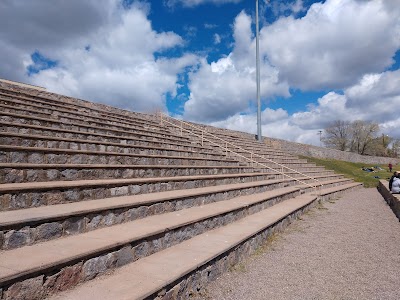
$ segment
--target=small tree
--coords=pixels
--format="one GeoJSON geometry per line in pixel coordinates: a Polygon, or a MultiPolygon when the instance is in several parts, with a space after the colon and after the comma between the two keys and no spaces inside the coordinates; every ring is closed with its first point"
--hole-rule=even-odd
{"type": "Polygon", "coordinates": [[[388,136],[387,135],[383,135],[378,137],[377,137],[372,141],[370,146],[366,154],[371,155],[378,156],[382,156],[387,157],[385,156],[390,156],[388,147],[392,139],[388,136]]]}
{"type": "Polygon", "coordinates": [[[350,141],[351,135],[351,123],[346,121],[336,120],[329,127],[325,128],[325,136],[321,140],[326,147],[333,148],[339,150],[344,151],[348,149],[348,145],[350,141]]]}
{"type": "Polygon", "coordinates": [[[388,154],[392,157],[400,157],[400,139],[396,139],[392,141],[392,144],[390,149],[388,149],[388,154]]]}
{"type": "Polygon", "coordinates": [[[325,129],[325,136],[322,140],[326,147],[332,148],[343,151],[348,150],[363,155],[385,155],[387,147],[390,141],[388,136],[383,136],[383,140],[378,137],[379,129],[379,125],[376,123],[367,122],[358,120],[351,123],[346,121],[337,120],[325,129]]]}
{"type": "Polygon", "coordinates": [[[363,155],[370,154],[368,153],[373,147],[373,143],[376,136],[379,131],[379,125],[375,123],[369,123],[359,120],[352,123],[352,138],[350,144],[350,151],[363,155]]]}

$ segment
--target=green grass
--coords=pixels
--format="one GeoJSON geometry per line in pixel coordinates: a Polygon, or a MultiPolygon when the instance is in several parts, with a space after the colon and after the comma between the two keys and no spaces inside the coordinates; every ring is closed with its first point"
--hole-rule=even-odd
{"type": "Polygon", "coordinates": [[[349,162],[330,159],[325,159],[302,156],[301,157],[306,159],[310,162],[313,162],[317,165],[325,167],[327,169],[329,169],[341,174],[349,178],[353,178],[357,182],[362,182],[365,187],[377,187],[379,179],[389,179],[392,173],[390,173],[386,164],[375,164],[355,163],[349,162]],[[376,165],[383,169],[375,172],[367,172],[362,170],[362,167],[375,167],[376,165]],[[380,178],[374,178],[378,176],[380,178]]]}

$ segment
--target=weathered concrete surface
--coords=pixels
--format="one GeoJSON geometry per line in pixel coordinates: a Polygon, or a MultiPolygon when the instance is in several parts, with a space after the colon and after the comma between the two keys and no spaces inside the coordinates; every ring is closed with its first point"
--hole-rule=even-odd
{"type": "Polygon", "coordinates": [[[257,300],[274,299],[278,300],[297,299],[326,299],[371,300],[375,299],[396,300],[400,299],[399,279],[400,261],[400,223],[375,188],[350,191],[337,201],[328,202],[295,222],[283,233],[272,238],[269,245],[246,262],[215,280],[198,299],[217,300],[237,300],[248,299],[257,300]]]}

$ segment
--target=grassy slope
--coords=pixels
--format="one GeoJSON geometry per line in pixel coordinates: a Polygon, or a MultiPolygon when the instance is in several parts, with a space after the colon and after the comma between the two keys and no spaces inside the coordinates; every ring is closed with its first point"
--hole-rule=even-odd
{"type": "MultiPolygon", "coordinates": [[[[380,165],[378,164],[370,165],[362,163],[353,163],[349,162],[330,159],[324,159],[309,157],[301,156],[311,162],[313,162],[320,166],[324,166],[326,169],[330,169],[347,177],[352,178],[357,182],[362,182],[365,187],[376,187],[378,183],[379,179],[389,179],[392,174],[393,173],[389,173],[387,165],[380,165]],[[378,166],[384,170],[380,170],[373,172],[367,172],[362,170],[362,167],[373,167],[378,166]],[[374,178],[378,176],[380,178],[374,178]]],[[[395,170],[400,168],[399,166],[394,166],[395,170]]]]}

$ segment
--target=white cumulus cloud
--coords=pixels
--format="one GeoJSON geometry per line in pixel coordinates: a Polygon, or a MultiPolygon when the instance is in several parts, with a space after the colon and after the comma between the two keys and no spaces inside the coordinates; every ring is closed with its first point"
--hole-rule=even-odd
{"type": "Polygon", "coordinates": [[[366,73],[373,73],[382,72],[393,63],[393,57],[400,46],[400,5],[395,6],[392,0],[361,1],[351,0],[327,0],[326,2],[313,4],[303,18],[296,19],[292,16],[281,18],[269,26],[265,26],[261,32],[261,48],[265,50],[272,64],[280,70],[280,78],[289,82],[290,86],[308,90],[344,88],[355,83],[366,73]]]}
{"type": "MultiPolygon", "coordinates": [[[[233,51],[226,56],[212,63],[203,60],[199,69],[191,74],[189,86],[191,92],[189,99],[185,104],[185,108],[184,117],[189,119],[208,122],[221,120],[247,110],[250,103],[254,102],[256,98],[255,90],[256,86],[255,45],[255,40],[251,30],[251,18],[246,13],[242,12],[236,18],[234,24],[234,30],[233,34],[235,42],[233,51]]],[[[270,66],[267,61],[263,61],[261,68],[261,97],[268,97],[276,95],[288,96],[289,94],[287,83],[278,83],[278,70],[270,66]]]]}
{"type": "Polygon", "coordinates": [[[198,62],[197,56],[189,53],[175,58],[163,57],[163,51],[183,46],[183,38],[172,32],[155,32],[148,17],[149,6],[142,2],[134,2],[127,10],[116,0],[103,0],[101,5],[96,1],[65,1],[55,0],[54,6],[42,0],[28,2],[25,8],[20,1],[10,1],[0,4],[0,24],[6,20],[22,19],[22,24],[11,34],[1,33],[0,44],[9,45],[0,51],[6,58],[11,57],[9,65],[5,64],[6,69],[16,67],[15,77],[10,79],[28,82],[45,87],[52,91],[90,100],[97,101],[128,109],[139,111],[151,111],[155,109],[165,109],[166,94],[176,95],[178,76],[185,68],[198,62]],[[34,63],[30,57],[36,50],[46,58],[56,62],[56,66],[27,76],[26,66],[34,63]],[[28,26],[33,27],[32,38],[27,35],[28,26]],[[27,36],[27,40],[18,38],[18,33],[27,36]]]}

